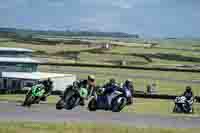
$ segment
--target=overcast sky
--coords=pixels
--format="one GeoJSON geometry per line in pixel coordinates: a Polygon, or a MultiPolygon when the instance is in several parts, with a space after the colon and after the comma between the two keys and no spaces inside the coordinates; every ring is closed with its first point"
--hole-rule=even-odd
{"type": "Polygon", "coordinates": [[[71,29],[82,30],[89,30],[112,31],[116,31],[132,33],[137,33],[144,36],[157,37],[170,37],[174,36],[179,37],[187,36],[200,37],[200,0],[0,0],[0,27],[12,27],[21,28],[42,29],[61,30],[71,29]]]}

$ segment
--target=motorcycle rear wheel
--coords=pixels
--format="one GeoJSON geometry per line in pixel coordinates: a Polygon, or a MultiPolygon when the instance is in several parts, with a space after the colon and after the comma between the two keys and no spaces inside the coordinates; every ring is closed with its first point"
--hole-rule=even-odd
{"type": "Polygon", "coordinates": [[[65,104],[63,99],[60,99],[56,104],[56,109],[59,110],[63,109],[64,108],[64,104],[65,104]]]}
{"type": "Polygon", "coordinates": [[[28,96],[27,96],[23,104],[23,106],[27,106],[30,107],[31,105],[32,103],[33,105],[34,97],[30,95],[28,96]]]}

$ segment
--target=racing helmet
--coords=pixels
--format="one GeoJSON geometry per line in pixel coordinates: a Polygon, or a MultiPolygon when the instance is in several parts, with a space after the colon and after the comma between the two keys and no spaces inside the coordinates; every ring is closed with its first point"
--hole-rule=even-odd
{"type": "Polygon", "coordinates": [[[116,84],[116,80],[113,78],[112,77],[109,81],[109,82],[111,85],[115,85],[116,84]]]}
{"type": "Polygon", "coordinates": [[[186,86],[186,92],[191,92],[192,90],[193,89],[189,86],[186,86]]]}
{"type": "Polygon", "coordinates": [[[88,75],[88,80],[94,82],[95,80],[95,76],[93,75],[88,75]]]}
{"type": "Polygon", "coordinates": [[[131,85],[132,83],[131,79],[127,79],[125,82],[126,85],[131,85]]]}

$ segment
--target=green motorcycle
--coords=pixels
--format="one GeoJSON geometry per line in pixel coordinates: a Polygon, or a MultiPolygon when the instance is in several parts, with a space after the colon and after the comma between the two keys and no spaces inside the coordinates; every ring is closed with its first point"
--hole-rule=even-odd
{"type": "Polygon", "coordinates": [[[44,86],[42,85],[37,85],[33,86],[27,93],[24,101],[23,103],[23,106],[26,106],[30,107],[31,105],[36,103],[40,101],[40,98],[44,95],[45,91],[44,86]]]}

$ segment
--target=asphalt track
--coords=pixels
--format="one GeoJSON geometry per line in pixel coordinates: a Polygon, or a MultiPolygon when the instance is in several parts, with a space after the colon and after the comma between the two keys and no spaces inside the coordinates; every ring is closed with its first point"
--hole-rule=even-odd
{"type": "Polygon", "coordinates": [[[62,110],[60,111],[55,109],[55,105],[50,105],[44,104],[34,105],[30,108],[25,108],[21,106],[20,107],[20,103],[1,101],[0,104],[0,121],[4,121],[6,122],[10,121],[31,122],[46,122],[50,123],[75,122],[86,122],[110,124],[116,124],[132,126],[138,127],[171,128],[199,128],[200,126],[200,117],[169,116],[149,115],[141,115],[130,113],[116,113],[99,111],[97,112],[91,112],[87,111],[87,109],[83,107],[82,108],[78,107],[71,111],[62,110]]]}

